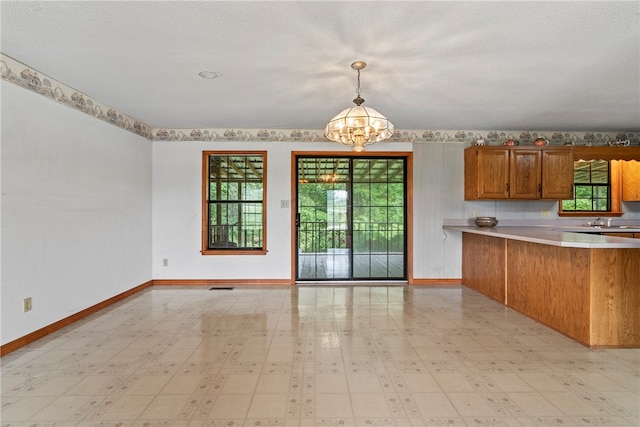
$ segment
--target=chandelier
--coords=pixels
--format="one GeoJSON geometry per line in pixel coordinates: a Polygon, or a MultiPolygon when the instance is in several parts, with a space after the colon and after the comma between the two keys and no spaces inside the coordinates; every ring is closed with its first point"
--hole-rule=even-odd
{"type": "Polygon", "coordinates": [[[338,142],[353,147],[354,151],[359,152],[363,151],[365,146],[380,141],[384,140],[392,136],[394,129],[394,125],[385,117],[377,111],[372,108],[362,106],[364,100],[360,95],[361,91],[360,86],[360,71],[366,67],[366,62],[362,61],[357,61],[351,64],[351,68],[357,71],[357,88],[356,92],[357,96],[353,101],[356,106],[345,109],[332,119],[328,123],[325,128],[325,137],[332,141],[338,142]]]}

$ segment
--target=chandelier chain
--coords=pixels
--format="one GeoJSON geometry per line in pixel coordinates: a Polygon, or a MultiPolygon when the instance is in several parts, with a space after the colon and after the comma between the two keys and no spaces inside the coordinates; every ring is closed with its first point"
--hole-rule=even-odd
{"type": "Polygon", "coordinates": [[[361,97],[360,76],[360,71],[362,67],[358,67],[357,69],[356,67],[357,73],[357,87],[356,91],[357,97],[352,101],[358,106],[363,105],[364,101],[365,100],[361,97]]]}

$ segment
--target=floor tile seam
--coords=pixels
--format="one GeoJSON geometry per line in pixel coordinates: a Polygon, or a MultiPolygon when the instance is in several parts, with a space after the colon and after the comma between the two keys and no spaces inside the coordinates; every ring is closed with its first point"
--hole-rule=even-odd
{"type": "MultiPolygon", "coordinates": [[[[574,372],[568,372],[567,375],[568,378],[564,380],[563,386],[568,390],[575,391],[596,392],[617,391],[615,390],[604,390],[600,388],[593,385],[589,384],[589,381],[585,381],[578,376],[576,376],[574,372]]],[[[638,381],[638,385],[640,388],[640,378],[638,381]]],[[[618,382],[608,379],[611,381],[616,383],[618,382]]],[[[637,392],[640,391],[640,389],[635,391],[637,392]]],[[[621,391],[626,391],[624,390],[618,390],[621,391]]]]}
{"type": "MultiPolygon", "coordinates": [[[[91,398],[92,400],[88,403],[95,403],[95,407],[91,408],[87,411],[86,410],[82,410],[82,415],[77,422],[82,422],[85,418],[98,409],[98,406],[110,396],[99,396],[103,399],[95,399],[95,395],[91,398]]],[[[45,406],[35,413],[33,413],[29,419],[37,422],[39,421],[33,419],[40,413],[47,409],[51,405],[55,403],[57,399],[53,399],[50,403],[45,406]]],[[[74,412],[78,413],[81,411],[80,407],[74,412]]],[[[66,419],[60,421],[67,421],[66,419]]]]}
{"type": "MultiPolygon", "coordinates": [[[[31,414],[27,421],[31,423],[36,423],[31,425],[39,425],[43,422],[49,423],[54,422],[60,422],[65,423],[69,421],[69,417],[65,417],[53,418],[49,417],[45,421],[38,419],[38,415],[43,412],[47,410],[49,407],[55,403],[57,399],[55,399],[44,407],[35,413],[31,414]]],[[[75,416],[71,417],[72,421],[79,423],[85,418],[86,414],[84,413],[77,417],[75,416]]],[[[75,411],[76,414],[79,413],[80,409],[75,411]]]]}
{"type": "MultiPolygon", "coordinates": [[[[352,413],[355,416],[356,413],[353,401],[352,396],[358,394],[363,394],[352,390],[348,377],[348,371],[345,365],[345,378],[346,386],[350,401],[350,405],[352,413]]],[[[394,393],[385,393],[383,384],[379,384],[380,388],[384,392],[375,394],[381,394],[385,396],[385,404],[387,405],[387,409],[389,413],[393,413],[393,408],[389,408],[389,402],[387,398],[387,394],[399,395],[398,391],[394,388],[394,393]]],[[[376,380],[380,381],[380,373],[375,369],[376,380]]],[[[408,418],[409,415],[406,411],[405,405],[401,405],[403,411],[408,418]]],[[[384,373],[389,373],[385,368],[384,373]]],[[[344,364],[344,358],[343,361],[344,364]]]]}
{"type": "MultiPolygon", "coordinates": [[[[134,394],[132,395],[125,395],[121,396],[117,399],[114,399],[114,402],[120,399],[130,398],[134,396],[140,397],[144,397],[153,396],[144,407],[144,408],[138,411],[139,415],[134,418],[126,420],[133,424],[140,418],[141,414],[145,413],[147,409],[151,406],[158,394],[152,395],[153,394],[143,395],[138,395],[134,394]]],[[[97,417],[102,419],[105,413],[106,414],[113,406],[104,410],[106,411],[97,417]]]]}
{"type": "MultiPolygon", "coordinates": [[[[625,417],[628,416],[640,415],[640,412],[634,414],[618,413],[621,412],[627,412],[627,410],[617,402],[602,394],[604,392],[597,391],[592,395],[586,391],[582,391],[577,393],[573,393],[581,398],[581,401],[585,401],[589,406],[595,409],[600,409],[600,412],[605,411],[611,416],[616,415],[625,417]],[[597,405],[599,402],[602,406],[597,405]]],[[[639,399],[638,408],[640,411],[640,401],[639,399]]]]}
{"type": "MultiPolygon", "coordinates": [[[[87,376],[82,376],[82,379],[77,382],[66,389],[63,394],[69,394],[74,395],[71,393],[67,393],[70,391],[76,388],[83,380],[87,378],[87,376]]],[[[95,395],[103,395],[105,396],[113,394],[113,392],[109,392],[111,393],[98,394],[100,393],[95,393],[95,395]]],[[[59,391],[57,391],[56,393],[55,391],[55,396],[59,396],[61,395],[59,391]]],[[[39,394],[31,394],[30,396],[36,397],[39,394]]],[[[45,395],[40,395],[43,396],[47,396],[45,395]]]]}
{"type": "MultiPolygon", "coordinates": [[[[35,390],[35,392],[32,390],[26,390],[26,396],[21,396],[22,391],[16,391],[14,387],[14,390],[9,390],[9,396],[13,395],[15,390],[15,396],[26,397],[39,397],[56,396],[60,396],[61,390],[52,391],[45,393],[35,390]]],[[[62,390],[63,394],[75,387],[83,379],[78,379],[74,384],[68,385],[66,389],[62,390]]],[[[4,391],[0,396],[0,397],[4,397],[8,395],[4,391]]],[[[43,383],[43,387],[47,385],[47,383],[43,383]]]]}
{"type": "MultiPolygon", "coordinates": [[[[202,402],[200,399],[194,399],[193,395],[190,395],[179,411],[180,414],[188,414],[182,417],[174,418],[180,421],[191,421],[194,417],[194,413],[197,413],[199,407],[202,402]],[[189,407],[195,400],[197,401],[197,405],[191,405],[192,410],[188,411],[189,407]]],[[[146,409],[141,411],[139,417],[136,419],[135,424],[139,424],[139,423],[149,419],[150,418],[144,416],[146,409]]],[[[149,407],[155,402],[155,398],[149,402],[149,407]]],[[[197,396],[200,398],[212,398],[209,396],[197,396]]]]}
{"type": "MultiPolygon", "coordinates": [[[[636,427],[640,424],[634,421],[625,420],[623,424],[617,423],[618,420],[612,420],[606,417],[590,416],[568,416],[564,415],[560,416],[535,416],[511,417],[517,421],[524,427],[538,425],[572,426],[596,425],[600,427],[608,426],[623,427],[636,427]],[[608,424],[593,424],[594,421],[599,422],[604,420],[608,424]],[[617,424],[612,424],[608,421],[616,421],[617,424]]],[[[469,418],[465,418],[465,422],[467,422],[469,426],[477,427],[478,423],[473,419],[469,418]]]]}
{"type": "MultiPolygon", "coordinates": [[[[510,392],[490,393],[490,396],[499,400],[504,398],[505,395],[510,404],[514,405],[516,409],[521,411],[523,413],[528,413],[525,409],[521,407],[522,405],[514,401],[513,398],[514,395],[529,395],[534,394],[542,399],[557,410],[559,412],[564,414],[562,410],[555,405],[554,405],[552,401],[544,396],[543,393],[535,392],[510,392]]],[[[482,396],[483,398],[486,396],[482,396]]]]}
{"type": "Polygon", "coordinates": [[[106,396],[116,396],[127,395],[126,390],[128,390],[128,387],[125,387],[131,379],[131,383],[135,382],[136,375],[139,375],[137,370],[131,372],[127,375],[122,376],[117,378],[117,383],[113,385],[113,391],[106,396]]]}
{"type": "MultiPolygon", "coordinates": [[[[564,417],[575,417],[575,415],[566,413],[553,399],[550,399],[541,392],[535,392],[540,396],[560,413],[562,413],[564,417]]],[[[451,394],[461,394],[459,395],[468,394],[480,394],[484,401],[485,396],[481,393],[465,392],[451,392],[451,394]]],[[[519,406],[516,402],[512,402],[524,413],[527,412],[519,406]]],[[[513,393],[506,393],[509,395],[514,394],[518,394],[519,392],[513,393]]],[[[486,394],[492,395],[496,393],[483,393],[486,394]]],[[[606,415],[612,416],[615,414],[607,414],[606,415]]],[[[495,397],[494,395],[490,397],[495,397]]],[[[624,416],[623,414],[619,416],[624,416]]],[[[596,409],[598,408],[593,408],[596,409]]]]}
{"type": "Polygon", "coordinates": [[[19,404],[24,400],[25,402],[28,397],[10,397],[7,399],[3,397],[2,396],[1,407],[3,412],[4,412],[19,404]]]}

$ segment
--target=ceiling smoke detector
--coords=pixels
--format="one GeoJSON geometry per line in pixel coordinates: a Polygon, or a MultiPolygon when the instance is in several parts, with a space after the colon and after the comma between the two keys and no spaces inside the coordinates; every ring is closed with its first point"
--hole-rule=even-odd
{"type": "Polygon", "coordinates": [[[223,74],[219,72],[209,71],[201,71],[198,75],[203,78],[206,79],[214,79],[219,78],[223,76],[223,74]]]}

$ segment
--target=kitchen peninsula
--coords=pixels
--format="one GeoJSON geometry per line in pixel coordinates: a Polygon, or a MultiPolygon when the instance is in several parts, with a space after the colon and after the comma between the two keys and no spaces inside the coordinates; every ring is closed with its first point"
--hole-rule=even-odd
{"type": "Polygon", "coordinates": [[[484,228],[474,226],[450,225],[445,224],[442,229],[462,232],[462,283],[467,286],[568,336],[589,347],[640,347],[640,239],[605,236],[597,234],[575,232],[576,227],[564,228],[556,226],[503,226],[484,228]]]}

